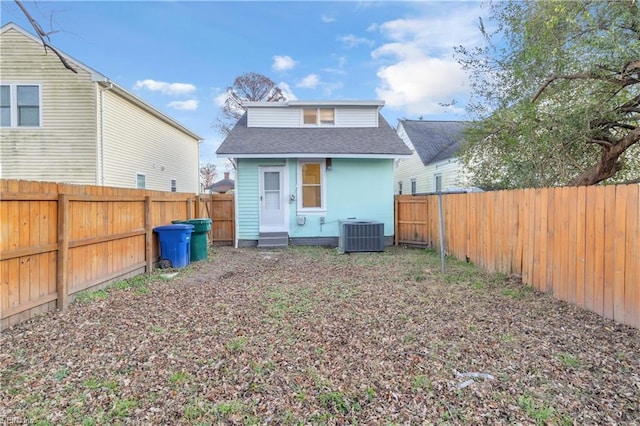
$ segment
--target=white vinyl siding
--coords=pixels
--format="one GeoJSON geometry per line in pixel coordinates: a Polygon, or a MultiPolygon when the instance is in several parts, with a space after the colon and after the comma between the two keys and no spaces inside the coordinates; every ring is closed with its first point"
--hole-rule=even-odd
{"type": "Polygon", "coordinates": [[[248,108],[247,125],[249,127],[262,127],[266,128],[277,127],[284,127],[293,128],[301,126],[301,111],[299,108],[279,107],[274,107],[270,108],[248,108]]]}
{"type": "MultiPolygon", "coordinates": [[[[287,128],[308,127],[303,120],[303,110],[312,107],[294,107],[279,106],[275,107],[254,107],[248,109],[247,123],[248,127],[281,128],[287,128]]],[[[321,109],[335,109],[335,115],[334,116],[335,124],[325,124],[325,126],[338,127],[378,127],[378,109],[376,106],[358,107],[338,107],[322,106],[321,109]]]]}
{"type": "MultiPolygon", "coordinates": [[[[461,171],[459,162],[455,158],[424,166],[416,153],[408,159],[399,160],[394,169],[394,181],[403,183],[404,194],[409,193],[411,179],[416,179],[416,193],[431,193],[436,191],[435,175],[441,176],[442,181],[442,190],[445,191],[449,188],[465,186],[460,175],[461,171]]],[[[398,186],[396,183],[395,193],[398,194],[398,186]]]]}
{"type": "Polygon", "coordinates": [[[374,106],[372,107],[344,107],[336,108],[336,127],[378,127],[378,108],[374,106]]]}
{"type": "Polygon", "coordinates": [[[13,29],[8,29],[0,35],[0,47],[1,51],[0,72],[3,84],[34,84],[40,87],[39,127],[3,128],[0,143],[1,178],[66,182],[81,184],[96,184],[96,101],[94,84],[89,73],[80,68],[76,74],[66,69],[54,54],[45,54],[42,45],[13,29]]]}
{"type": "Polygon", "coordinates": [[[177,180],[177,192],[199,192],[199,145],[197,141],[156,117],[149,114],[111,90],[102,91],[104,95],[104,151],[105,171],[104,182],[105,186],[132,187],[131,176],[138,172],[146,173],[146,188],[151,190],[168,191],[167,183],[173,178],[177,180]]]}

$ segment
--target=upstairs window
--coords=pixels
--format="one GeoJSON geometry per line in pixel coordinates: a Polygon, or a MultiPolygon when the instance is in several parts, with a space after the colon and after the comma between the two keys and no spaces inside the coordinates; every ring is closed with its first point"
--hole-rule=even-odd
{"type": "Polygon", "coordinates": [[[41,122],[40,93],[40,85],[4,84],[0,86],[0,126],[5,127],[39,127],[41,122]]]}
{"type": "Polygon", "coordinates": [[[401,195],[403,194],[403,188],[402,181],[399,181],[398,184],[398,194],[401,195]]]}
{"type": "Polygon", "coordinates": [[[173,192],[177,192],[177,180],[175,179],[171,179],[170,182],[170,191],[173,192]]]}
{"type": "Polygon", "coordinates": [[[416,179],[414,178],[412,178],[410,182],[411,182],[411,195],[415,195],[417,191],[417,186],[416,179]]]}
{"type": "Polygon", "coordinates": [[[303,108],[303,125],[335,125],[335,108],[303,108]]]}

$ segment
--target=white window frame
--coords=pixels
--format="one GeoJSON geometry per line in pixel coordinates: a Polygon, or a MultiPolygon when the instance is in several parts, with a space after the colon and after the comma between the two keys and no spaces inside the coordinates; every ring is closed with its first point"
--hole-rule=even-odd
{"type": "Polygon", "coordinates": [[[136,189],[146,189],[146,179],[147,175],[145,173],[141,173],[137,172],[135,176],[135,185],[136,189]],[[144,179],[144,187],[139,187],[138,183],[138,177],[143,177],[144,179]]]}
{"type": "Polygon", "coordinates": [[[403,193],[403,183],[402,181],[398,181],[398,195],[402,195],[403,193]]]}
{"type": "Polygon", "coordinates": [[[326,200],[326,159],[299,159],[297,162],[297,211],[300,213],[326,213],[327,209],[326,200]],[[321,207],[303,208],[302,168],[304,164],[320,164],[320,169],[321,203],[321,207]]]}
{"type": "Polygon", "coordinates": [[[415,195],[417,192],[417,183],[416,178],[412,178],[410,181],[411,187],[411,195],[415,195]]]}
{"type": "Polygon", "coordinates": [[[322,107],[317,107],[313,108],[302,108],[302,122],[303,126],[335,126],[336,118],[336,109],[331,107],[332,108],[322,107]],[[321,122],[321,110],[329,110],[333,111],[333,120],[330,122],[321,122]],[[304,123],[304,115],[305,111],[309,111],[310,110],[315,110],[315,123],[304,123]]]}
{"type": "Polygon", "coordinates": [[[433,176],[434,192],[442,192],[442,185],[443,181],[442,174],[440,173],[435,173],[433,176]],[[440,189],[438,189],[438,178],[440,181],[440,189]]]}
{"type": "Polygon", "coordinates": [[[0,126],[1,128],[22,129],[36,129],[42,127],[42,84],[37,82],[0,82],[0,86],[9,86],[10,98],[10,122],[9,126],[0,126]],[[18,125],[18,109],[17,88],[20,86],[34,86],[38,87],[38,126],[22,126],[18,125]]]}
{"type": "Polygon", "coordinates": [[[170,191],[173,192],[177,192],[177,179],[175,178],[171,178],[170,181],[170,191]]]}

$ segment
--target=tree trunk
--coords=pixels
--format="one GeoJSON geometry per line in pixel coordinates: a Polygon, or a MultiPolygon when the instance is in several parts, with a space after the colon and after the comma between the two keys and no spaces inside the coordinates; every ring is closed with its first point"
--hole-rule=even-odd
{"type": "Polygon", "coordinates": [[[594,185],[607,179],[615,175],[622,167],[622,165],[619,160],[620,156],[631,146],[640,141],[640,127],[636,127],[633,131],[629,133],[617,143],[611,146],[603,147],[599,162],[588,168],[568,183],[567,186],[583,186],[594,185]]]}

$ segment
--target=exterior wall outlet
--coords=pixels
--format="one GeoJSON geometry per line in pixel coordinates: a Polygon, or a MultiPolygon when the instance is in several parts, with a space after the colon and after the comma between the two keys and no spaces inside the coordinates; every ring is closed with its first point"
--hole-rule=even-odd
{"type": "Polygon", "coordinates": [[[321,216],[323,217],[320,217],[320,224],[323,225],[325,224],[325,217],[321,216]]]}
{"type": "Polygon", "coordinates": [[[306,217],[302,216],[298,216],[297,219],[297,225],[301,226],[306,224],[306,217]]]}

